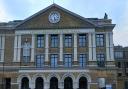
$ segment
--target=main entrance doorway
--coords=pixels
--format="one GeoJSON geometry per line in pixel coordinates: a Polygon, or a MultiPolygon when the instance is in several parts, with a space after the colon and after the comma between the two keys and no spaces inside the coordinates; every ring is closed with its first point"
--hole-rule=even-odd
{"type": "Polygon", "coordinates": [[[68,77],[66,77],[64,81],[64,89],[73,89],[73,83],[72,78],[68,77]]]}
{"type": "Polygon", "coordinates": [[[40,77],[39,76],[36,80],[36,82],[35,89],[43,89],[44,85],[43,83],[43,79],[40,77]]]}
{"type": "Polygon", "coordinates": [[[79,89],[88,89],[87,86],[87,81],[86,77],[81,77],[79,80],[79,89]]]}
{"type": "Polygon", "coordinates": [[[58,89],[58,79],[56,77],[52,77],[50,80],[50,89],[58,89]]]}
{"type": "Polygon", "coordinates": [[[27,77],[23,77],[25,78],[22,78],[21,89],[29,89],[29,79],[27,77]]]}

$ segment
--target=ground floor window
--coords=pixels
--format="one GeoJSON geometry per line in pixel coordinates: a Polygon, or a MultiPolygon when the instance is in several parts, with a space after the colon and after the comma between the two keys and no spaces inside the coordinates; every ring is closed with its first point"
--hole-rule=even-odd
{"type": "Polygon", "coordinates": [[[5,81],[5,89],[11,89],[11,78],[6,78],[5,81]]]}
{"type": "Polygon", "coordinates": [[[125,89],[128,89],[128,81],[125,81],[125,89]]]}

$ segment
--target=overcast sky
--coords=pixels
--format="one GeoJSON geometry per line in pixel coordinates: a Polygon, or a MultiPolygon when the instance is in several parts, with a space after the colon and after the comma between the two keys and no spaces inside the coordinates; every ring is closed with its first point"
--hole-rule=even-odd
{"type": "MultiPolygon", "coordinates": [[[[86,18],[103,18],[105,12],[107,13],[110,19],[112,19],[114,24],[116,24],[116,26],[114,30],[114,44],[117,45],[128,46],[128,0],[54,0],[55,3],[65,8],[82,16],[86,18]]],[[[0,22],[5,22],[15,20],[22,20],[41,10],[52,4],[53,4],[53,0],[0,0],[0,22]]]]}

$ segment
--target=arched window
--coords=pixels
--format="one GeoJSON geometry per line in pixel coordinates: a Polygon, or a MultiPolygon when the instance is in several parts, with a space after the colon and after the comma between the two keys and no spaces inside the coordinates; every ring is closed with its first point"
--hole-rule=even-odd
{"type": "Polygon", "coordinates": [[[44,89],[44,85],[43,82],[44,82],[42,78],[40,77],[39,76],[36,80],[35,87],[35,89],[44,89]]]}
{"type": "Polygon", "coordinates": [[[79,89],[87,89],[87,85],[88,87],[87,82],[87,81],[86,77],[81,77],[79,80],[79,89]]]}
{"type": "Polygon", "coordinates": [[[25,78],[22,78],[21,85],[21,89],[29,89],[29,79],[27,77],[23,77],[25,78]]]}
{"type": "Polygon", "coordinates": [[[58,89],[58,79],[56,77],[52,77],[50,80],[50,89],[58,89]]]}
{"type": "Polygon", "coordinates": [[[64,89],[73,89],[73,83],[72,78],[68,77],[66,77],[64,81],[64,89]]]}

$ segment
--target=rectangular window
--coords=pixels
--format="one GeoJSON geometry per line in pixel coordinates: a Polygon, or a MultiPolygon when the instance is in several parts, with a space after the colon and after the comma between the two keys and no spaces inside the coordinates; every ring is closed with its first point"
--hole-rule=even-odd
{"type": "Polygon", "coordinates": [[[1,60],[2,54],[2,49],[0,49],[0,61],[3,61],[1,60]]]}
{"type": "Polygon", "coordinates": [[[64,40],[64,46],[67,47],[72,47],[72,35],[68,34],[66,34],[64,40]]]}
{"type": "Polygon", "coordinates": [[[37,48],[43,48],[44,46],[44,35],[37,35],[37,48]]]}
{"type": "Polygon", "coordinates": [[[79,66],[82,68],[86,66],[86,58],[87,60],[86,54],[80,54],[79,57],[79,66]]]}
{"type": "Polygon", "coordinates": [[[87,44],[87,39],[86,34],[79,34],[79,47],[85,47],[87,44]]]}
{"type": "Polygon", "coordinates": [[[59,42],[58,35],[51,35],[51,47],[58,47],[59,42]]]}
{"type": "Polygon", "coordinates": [[[97,54],[97,63],[98,67],[105,67],[105,58],[104,54],[97,54]]]}
{"type": "Polygon", "coordinates": [[[64,66],[67,67],[71,67],[72,65],[72,55],[70,54],[65,54],[64,57],[64,66]]]}
{"type": "Polygon", "coordinates": [[[41,55],[37,55],[36,58],[36,67],[39,68],[43,67],[44,65],[44,55],[40,54],[41,55]]]}
{"type": "Polygon", "coordinates": [[[51,54],[51,67],[54,68],[58,66],[57,61],[58,63],[58,55],[56,54],[51,54]]]}
{"type": "Polygon", "coordinates": [[[114,53],[115,59],[123,59],[123,51],[117,51],[115,52],[114,53]]]}
{"type": "Polygon", "coordinates": [[[104,35],[102,34],[97,34],[96,37],[96,45],[97,47],[101,47],[104,46],[104,35]]]}
{"type": "Polygon", "coordinates": [[[118,62],[118,66],[117,64],[118,68],[121,68],[121,62],[118,62]]]}

